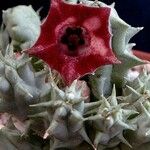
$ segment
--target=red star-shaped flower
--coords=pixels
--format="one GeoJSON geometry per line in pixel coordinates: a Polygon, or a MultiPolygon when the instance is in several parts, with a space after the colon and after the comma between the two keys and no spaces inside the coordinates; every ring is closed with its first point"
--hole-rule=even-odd
{"type": "Polygon", "coordinates": [[[82,4],[69,4],[62,0],[52,0],[50,10],[48,16],[42,25],[40,37],[33,47],[27,51],[31,55],[38,57],[42,59],[52,68],[56,70],[60,73],[67,84],[71,84],[73,80],[90,73],[94,72],[100,66],[108,64],[119,63],[118,59],[114,55],[110,47],[111,39],[111,35],[109,29],[109,24],[110,8],[103,8],[89,7],[82,4]]]}

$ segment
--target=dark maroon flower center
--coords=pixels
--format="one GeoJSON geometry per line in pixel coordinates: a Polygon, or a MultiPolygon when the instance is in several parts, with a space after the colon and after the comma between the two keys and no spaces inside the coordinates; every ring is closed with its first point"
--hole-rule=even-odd
{"type": "Polygon", "coordinates": [[[85,44],[84,33],[83,29],[80,27],[67,27],[64,33],[61,38],[61,43],[65,44],[66,45],[67,45],[69,51],[75,51],[78,47],[83,45],[85,44]]]}

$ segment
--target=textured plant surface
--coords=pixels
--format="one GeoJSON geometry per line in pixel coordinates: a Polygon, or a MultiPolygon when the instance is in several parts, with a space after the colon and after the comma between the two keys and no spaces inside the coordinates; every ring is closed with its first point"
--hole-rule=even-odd
{"type": "Polygon", "coordinates": [[[0,138],[0,150],[54,150],[58,149],[85,150],[150,150],[150,77],[149,70],[143,67],[134,67],[147,62],[138,58],[132,53],[132,48],[135,44],[129,43],[129,40],[143,28],[140,27],[136,28],[129,25],[118,16],[113,4],[109,6],[99,1],[91,1],[83,0],[78,3],[76,0],[65,1],[61,0],[52,0],[48,16],[41,25],[38,13],[33,10],[31,6],[19,6],[3,11],[3,20],[0,35],[0,138]],[[29,56],[28,54],[42,59],[42,61],[34,57],[29,56]],[[115,64],[120,62],[122,64],[115,64]]]}

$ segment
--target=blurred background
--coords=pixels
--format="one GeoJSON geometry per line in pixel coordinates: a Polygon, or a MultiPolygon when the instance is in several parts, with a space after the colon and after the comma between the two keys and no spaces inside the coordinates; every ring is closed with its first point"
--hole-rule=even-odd
{"type": "MultiPolygon", "coordinates": [[[[133,0],[135,1],[129,0],[101,0],[104,2],[108,4],[110,4],[113,2],[117,3],[116,4],[116,8],[120,17],[128,23],[133,26],[138,27],[144,27],[143,31],[142,31],[138,34],[132,39],[132,42],[134,42],[137,44],[135,48],[140,50],[150,52],[150,0],[133,0]]],[[[42,18],[46,16],[49,8],[49,0],[4,0],[0,5],[0,9],[1,11],[13,6],[25,4],[23,5],[29,5],[31,4],[35,10],[37,10],[41,7],[43,7],[42,11],[41,9],[41,14],[42,18]]],[[[0,17],[0,20],[1,22],[1,18],[0,17]]],[[[1,17],[1,14],[0,16],[1,17]]]]}

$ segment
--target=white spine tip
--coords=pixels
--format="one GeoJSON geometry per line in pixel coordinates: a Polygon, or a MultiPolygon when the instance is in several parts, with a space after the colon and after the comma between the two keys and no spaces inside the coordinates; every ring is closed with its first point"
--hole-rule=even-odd
{"type": "Polygon", "coordinates": [[[114,8],[115,6],[115,2],[113,2],[110,6],[110,7],[114,8]]]}
{"type": "Polygon", "coordinates": [[[50,135],[46,132],[43,137],[43,139],[45,139],[50,135]]]}
{"type": "Polygon", "coordinates": [[[139,27],[136,29],[141,30],[145,29],[143,28],[145,27],[139,27]]]}

